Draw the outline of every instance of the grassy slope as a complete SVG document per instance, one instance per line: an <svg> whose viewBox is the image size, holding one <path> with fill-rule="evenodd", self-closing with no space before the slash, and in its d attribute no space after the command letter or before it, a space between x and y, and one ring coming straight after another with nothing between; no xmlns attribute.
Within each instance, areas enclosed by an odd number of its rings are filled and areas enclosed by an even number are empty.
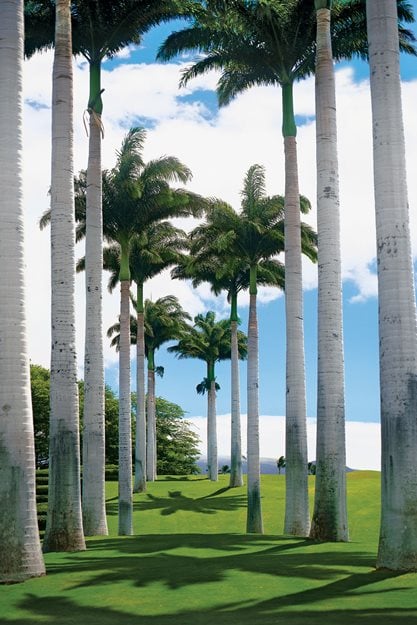
<svg viewBox="0 0 417 625"><path fill-rule="evenodd" d="M214 484L204 479L162 479L149 487L148 494L135 495L135 537L116 537L117 483L108 483L110 537L88 539L88 551L76 554L46 554L48 577L29 581L19 585L0 587L0 624L5 625L71 625L323 625L323 618L330 625L410 625L417 622L417 574L396 575L374 570L378 528L379 473L357 472L348 475L351 540L349 544L316 543L282 537L284 476L264 476L262 485L265 536L245 535L245 488L227 490L227 475Z"/></svg>

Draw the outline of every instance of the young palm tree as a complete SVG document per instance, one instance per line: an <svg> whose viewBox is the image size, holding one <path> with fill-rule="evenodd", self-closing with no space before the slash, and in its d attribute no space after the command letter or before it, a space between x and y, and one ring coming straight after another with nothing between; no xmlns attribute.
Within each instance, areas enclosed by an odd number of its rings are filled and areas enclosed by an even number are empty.
<svg viewBox="0 0 417 625"><path fill-rule="evenodd" d="M231 334L229 321L223 320L216 322L215 313L210 311L205 315L197 315L194 319L194 325L189 327L177 344L168 348L170 352L176 353L179 358L196 358L205 362L207 369L206 377L196 388L198 393L203 394L207 391L207 435L208 447L207 452L208 472L209 480L218 481L217 440L216 415L216 391L221 387L216 383L215 370L215 363L231 357ZM246 336L238 330L238 350L240 358L245 358L247 353Z"/></svg>
<svg viewBox="0 0 417 625"><path fill-rule="evenodd" d="M194 23L190 27L169 36L159 52L160 58L168 59L185 50L198 50L204 56L183 73L182 85L197 75L216 69L222 72L218 85L219 105L226 105L238 94L254 85L277 85L281 86L285 163L285 231L287 366L287 447L295 446L291 455L297 456L301 444L294 423L305 420L306 409L305 390L301 264L301 253L296 128L293 104L293 83L313 73L315 65L315 6L313 1L287 0L258 0L249 3L243 0L226 3L208 0L203 9L197 11ZM356 54L366 55L365 0L340 1L334 2L333 41L336 59L351 57ZM309 521L305 508L292 510L286 507L285 532L308 535ZM404 49L409 49L410 32L400 29ZM327 405L323 387L319 387L319 405ZM400 0L402 20L409 10L408 3ZM332 341L340 354L342 337L339 331L339 342ZM344 497L341 487L335 490ZM342 525L348 524L344 518ZM340 304L338 313L341 319ZM340 413L337 417L340 424Z"/></svg>
<svg viewBox="0 0 417 625"><path fill-rule="evenodd" d="M156 424L155 403L156 399L155 388L155 372L163 376L163 367L155 367L155 352L166 342L179 339L186 327L186 322L192 318L183 310L175 296L165 296L153 302L147 299L144 304L145 345L148 368L147 419L147 462L152 468L152 480L156 480L156 471L153 467L156 463ZM111 345L119 349L120 343L120 323L116 323L108 329L107 336L112 338ZM138 320L131 316L130 322L131 334L131 343L136 344L138 335L137 326Z"/></svg>
<svg viewBox="0 0 417 625"><path fill-rule="evenodd" d="M239 321L237 309L237 300L239 292L249 289L250 274L248 261L243 258L240 250L231 249L227 241L224 246L222 242L225 233L232 226L229 222L228 215L236 215L231 207L222 202L217 202L206 211L206 219L204 223L196 227L190 234L190 255L186 257L181 265L174 269L172 273L173 277L183 279L192 279L194 288L203 282L209 282L212 290L217 296L223 290L227 291L227 296L231 306L230 320L231 328L231 454L230 487L243 485L241 444L239 380L237 341L237 333ZM257 284L283 286L283 275L281 266L273 266L267 261L262 260L258 263L257 276Z"/></svg>
<svg viewBox="0 0 417 625"><path fill-rule="evenodd" d="M73 38L73 53L83 55L89 64L90 85L87 109L89 120L89 146L86 200L86 326L84 368L84 384L83 481L83 504L84 530L87 535L107 534L104 486L104 375L102 317L102 194L101 161L101 139L103 134L102 111L101 65L104 59L109 58L130 44L139 44L144 33L154 26L183 14L187 9L187 1L161 0L154 2L147 0L72 0L71 7ZM35 0L26 3L26 54L30 56L37 51L51 47L54 42L54 22L55 0Z"/></svg>
<svg viewBox="0 0 417 625"><path fill-rule="evenodd" d="M185 245L186 236L184 232L176 228L169 221L151 223L132 239L130 251L130 266L131 276L137 287L136 303L137 319L137 337L135 341L137 348L137 400L136 423L135 460L135 473L134 492L143 492L146 488L146 473L147 469L146 454L145 383L144 363L145 359L144 303L143 296L144 283L170 266L178 262L182 256L181 252ZM109 281L109 289L111 292L117 283L120 264L120 252L118 246L112 246L104 249L104 268L113 272ZM155 474L156 466L152 462L151 473Z"/></svg>
<svg viewBox="0 0 417 625"><path fill-rule="evenodd" d="M183 310L175 296L166 296L155 301L145 300L145 345L147 361L148 377L147 400L147 454L146 463L148 480L153 481L157 478L156 471L157 458L156 441L155 384L155 372L163 373L163 369L155 367L155 353L164 343L181 338L186 328L186 321L191 319L190 315Z"/></svg>
<svg viewBox="0 0 417 625"><path fill-rule="evenodd" d="M377 567L400 571L417 569L417 523L416 510L417 484L417 460L415 451L417 446L416 409L417 383L417 334L414 283L409 223L404 136L402 114L396 1L390 0L367 1L367 8L373 127L373 145L378 269L382 450L382 500L380 534Z"/></svg>
<svg viewBox="0 0 417 625"><path fill-rule="evenodd" d="M191 279L194 288L205 282L210 283L213 294L218 295L225 290L231 306L230 318L231 340L231 449L230 488L243 486L240 411L240 396L238 343L237 334L240 322L237 309L237 300L239 291L249 287L249 272L247 267L242 263L233 259L229 253L220 254L216 246L217 235L212 239L209 221L216 211L210 211L207 215L207 222L190 233L190 255L183 258L182 263L173 269L171 273L172 277L184 280Z"/></svg>
<svg viewBox="0 0 417 625"><path fill-rule="evenodd" d="M35 463L29 365L26 334L23 239L22 172L21 161L22 137L23 5L22 0L8 0L0 3L0 134L2 138L0 145L0 258L2 269L0 273L0 393L0 499L2 503L0 507L0 583L19 582L31 577L42 576L45 572L38 530L36 508Z"/></svg>
<svg viewBox="0 0 417 625"><path fill-rule="evenodd" d="M75 241L73 163L73 131L72 60L70 6L68 0L60 0L56 5L55 51L53 73L52 122L51 220L51 260L52 294L51 317L52 327L51 378L50 400L51 404L50 429L50 457L47 522L43 546L44 551L72 551L85 549L81 507L77 367L75 345Z"/></svg>

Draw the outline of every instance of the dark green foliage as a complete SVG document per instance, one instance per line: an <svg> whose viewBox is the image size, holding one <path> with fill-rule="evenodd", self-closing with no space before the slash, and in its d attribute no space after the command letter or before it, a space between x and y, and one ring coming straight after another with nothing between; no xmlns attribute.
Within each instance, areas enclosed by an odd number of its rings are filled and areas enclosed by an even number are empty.
<svg viewBox="0 0 417 625"><path fill-rule="evenodd" d="M49 370L39 365L30 365L31 377L32 404L34 421L35 449L37 466L42 466L42 462L45 461L47 466L49 454L49 429L50 401L50 374ZM118 431L117 427L118 415L118 399L114 392L110 387L106 385L105 390L105 413L106 435L106 462L117 462L118 448ZM79 381L79 386L80 420L81 426L80 430L82 439L82 423L84 392L84 385L82 381ZM42 473L38 473L37 481L41 480ZM47 477L44 473L44 479L47 484Z"/></svg>
<svg viewBox="0 0 417 625"><path fill-rule="evenodd" d="M34 420L35 452L37 465L38 467L42 460L47 460L49 453L49 428L50 406L50 374L49 370L39 365L30 365L32 405Z"/></svg>
<svg viewBox="0 0 417 625"><path fill-rule="evenodd" d="M190 422L184 419L184 412L181 407L157 396L156 401L157 454L157 473L163 475L185 475L196 474L200 472L196 462L200 454L199 449L199 437L192 429Z"/></svg>

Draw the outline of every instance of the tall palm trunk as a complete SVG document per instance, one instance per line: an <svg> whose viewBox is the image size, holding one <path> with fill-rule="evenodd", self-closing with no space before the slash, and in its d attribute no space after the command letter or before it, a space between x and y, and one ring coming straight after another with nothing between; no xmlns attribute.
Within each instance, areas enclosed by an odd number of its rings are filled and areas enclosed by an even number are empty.
<svg viewBox="0 0 417 625"><path fill-rule="evenodd" d="M374 182L375 194L378 272L382 449L382 500L380 536L377 566L395 570L417 570L417 518L416 511L417 489L417 426L417 338L414 284L409 226L404 137L402 115L397 13L395 0L367 1L367 13L373 125Z"/></svg>
<svg viewBox="0 0 417 625"><path fill-rule="evenodd" d="M231 328L231 469L229 487L238 487L243 485L242 468L241 433L240 412L240 395L239 372L238 339L237 297L237 293L232 293Z"/></svg>
<svg viewBox="0 0 417 625"><path fill-rule="evenodd" d="M147 448L146 463L147 481L156 481L156 418L155 395L155 375L154 354L153 350L148 350L148 378L147 401L147 418L146 422L147 426L146 430Z"/></svg>
<svg viewBox="0 0 417 625"><path fill-rule="evenodd" d="M146 491L146 421L145 398L145 344L144 321L143 290L143 285L138 283L137 288L137 399L136 422L135 457L135 469L134 492L142 492Z"/></svg>
<svg viewBox="0 0 417 625"><path fill-rule="evenodd" d="M208 474L210 481L218 481L218 459L217 436L216 403L216 394L214 368L214 363L207 363L207 378L209 382L209 386L207 398L207 452Z"/></svg>
<svg viewBox="0 0 417 625"><path fill-rule="evenodd" d="M48 507L47 521L43 547L45 551L73 551L85 549L82 521L81 503L78 394L75 340L75 237L73 171L73 117L71 25L69 0L57 0L56 8L55 51L53 69L52 119L51 223L52 325L51 379L50 390L51 411L50 422L50 453Z"/></svg>
<svg viewBox="0 0 417 625"><path fill-rule="evenodd" d="M282 86L283 100L283 127L285 158L285 293L286 315L286 478L285 533L300 536L308 536L310 527L308 494L306 412L305 368L304 353L302 270L301 251L301 227L296 136L293 107L292 83Z"/></svg>
<svg viewBox="0 0 417 625"><path fill-rule="evenodd" d="M344 379L343 338L342 319L340 231L335 86L330 29L331 12L327 7L317 9L316 96L317 176L318 267L318 375L317 408L316 484L314 509L311 532L311 538L322 540L348 541L347 511L346 506ZM316 0L316 6L327 2Z"/></svg>
<svg viewBox="0 0 417 625"><path fill-rule="evenodd" d="M108 535L105 504L105 431L104 408L104 367L102 325L102 272L103 262L102 239L101 172L101 106L96 102L95 106L89 103L90 124L89 153L87 172L86 220L85 266L86 286L86 318L85 341L84 374L83 465L83 521L85 535ZM100 68L90 67L90 101L93 95L100 92Z"/></svg>
<svg viewBox="0 0 417 625"><path fill-rule="evenodd" d="M21 167L23 31L23 0L5 0L0 6L0 137L0 260L2 269L0 279L0 367L0 502L0 583L22 581L45 573L39 537L36 512L35 463L29 365L26 337L23 236L22 173Z"/></svg>
<svg viewBox="0 0 417 625"><path fill-rule="evenodd" d="M120 304L120 338L119 361L119 525L118 529L119 535L129 535L133 534L132 514L133 510L132 491L132 456L131 423L130 366L130 282L129 265L127 245L121 245L120 291L121 295Z"/></svg>
<svg viewBox="0 0 417 625"><path fill-rule="evenodd" d="M250 297L248 331L247 376L247 496L248 500L247 509L247 533L263 533L263 527L261 503L260 475L259 428L259 414L258 397L259 375L258 352L258 330L256 305L257 291L256 283L257 277L257 267L253 265L250 269Z"/></svg>

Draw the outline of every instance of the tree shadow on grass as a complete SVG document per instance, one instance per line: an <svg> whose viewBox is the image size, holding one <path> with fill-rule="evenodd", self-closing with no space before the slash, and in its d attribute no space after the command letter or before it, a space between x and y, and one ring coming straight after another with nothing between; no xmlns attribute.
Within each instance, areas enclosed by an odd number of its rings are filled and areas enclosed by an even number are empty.
<svg viewBox="0 0 417 625"><path fill-rule="evenodd" d="M181 490L172 490L168 492L168 496L160 497L147 493L133 504L135 511L158 510L159 508L161 516L168 516L174 514L179 511L193 512L199 514L215 514L220 511L233 512L245 506L247 501L246 495L235 495L220 497L216 497L225 493L230 488L227 487L218 489L214 492L204 496L195 498L184 495ZM118 514L118 505L117 498L113 498L106 502L107 515L114 515Z"/></svg>
<svg viewBox="0 0 417 625"><path fill-rule="evenodd" d="M317 582L328 582L344 580L348 569L362 567L366 570L372 569L373 559L370 554L336 551L331 549L318 551L310 541L293 539L274 541L272 537L252 535L214 534L209 535L187 534L177 534L111 539L100 542L94 551L94 541L89 541L90 550L81 554L68 554L64 563L48 566L48 573L82 573L83 581L75 584L72 588L91 587L108 584L129 583L132 587L143 588L153 583L162 583L168 590L224 581L232 571L273 576L280 585L279 579L287 577L313 581L314 587L306 596L316 600L315 589ZM378 579L372 571L366 584L372 583ZM357 580L366 580L363 576ZM305 547L301 552L299 547Z"/></svg>
<svg viewBox="0 0 417 625"><path fill-rule="evenodd" d="M330 625L409 625L415 622L417 614L416 609L398 608L382 608L356 609L353 604L351 609L319 609L312 605L312 598L304 600L307 591L263 601L247 600L236 603L224 602L210 609L187 609L183 606L169 614L144 615L137 611L133 613L125 610L122 603L111 608L80 605L70 599L60 596L39 597L27 594L17 607L31 612L31 616L11 620L7 619L2 620L2 625L34 625L40 621L45 625L72 625L76 623L85 623L89 625L231 625L243 625L322 625L324 617ZM320 599L335 599L335 605L340 592L345 593L368 582L369 574L358 574L339 581L337 592L332 584L320 589ZM306 609L298 608L304 604Z"/></svg>

